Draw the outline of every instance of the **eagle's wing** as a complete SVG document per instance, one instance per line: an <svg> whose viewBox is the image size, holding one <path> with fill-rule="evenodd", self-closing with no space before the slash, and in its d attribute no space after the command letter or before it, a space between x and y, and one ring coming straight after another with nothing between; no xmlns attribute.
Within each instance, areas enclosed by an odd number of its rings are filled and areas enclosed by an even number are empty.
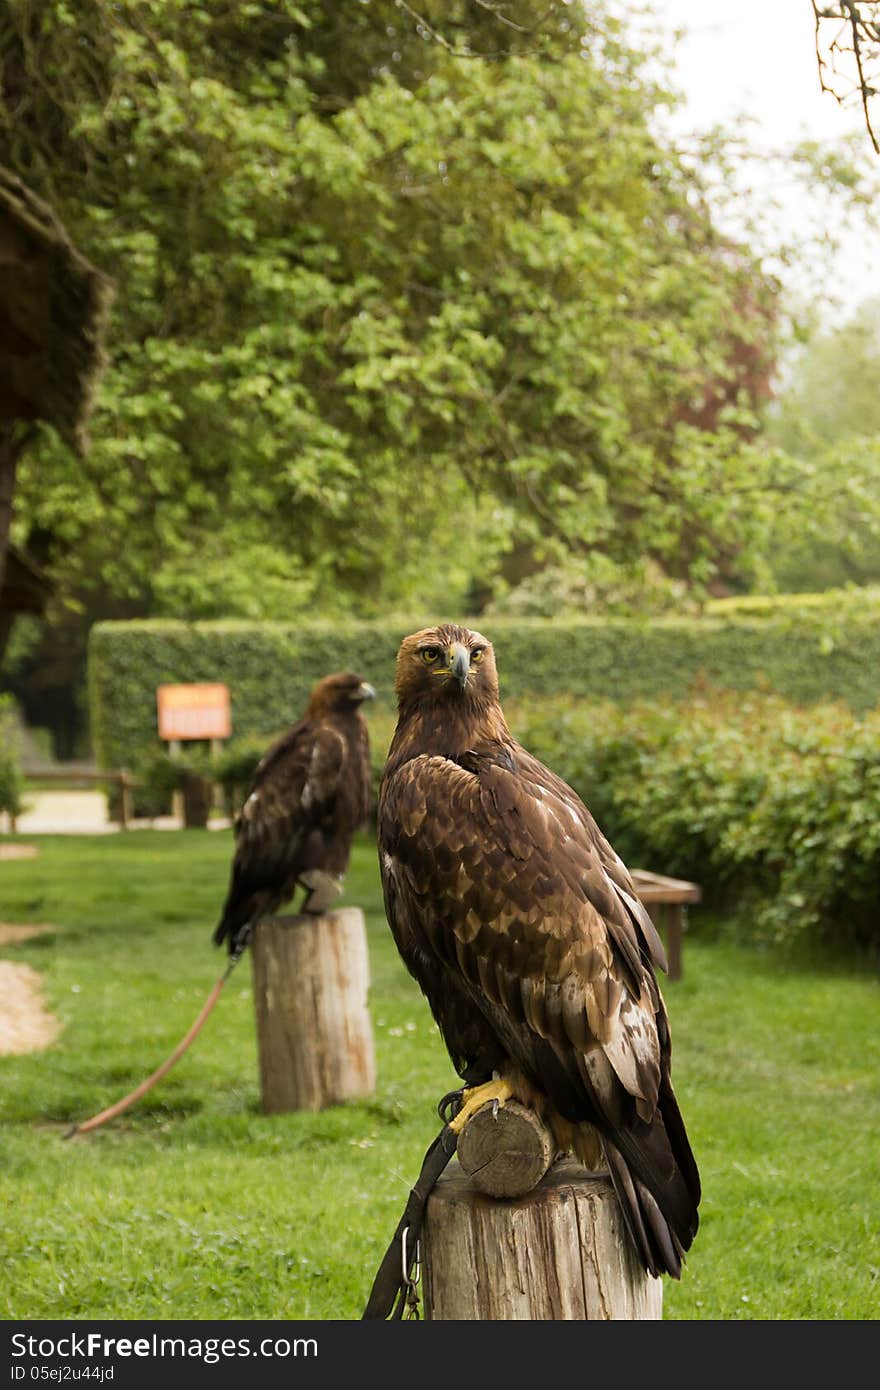
<svg viewBox="0 0 880 1390"><path fill-rule="evenodd" d="M666 972L668 964L664 947L650 916L639 898L629 870L600 829L592 815L572 788L525 749L517 748L516 766L526 788L531 788L538 799L556 808L564 823L566 819L579 821L595 850L605 874L612 883L617 896L625 906L630 917L637 926L641 948L646 950L652 964Z"/></svg>
<svg viewBox="0 0 880 1390"><path fill-rule="evenodd" d="M647 932L630 881L628 892L608 873L600 844L585 825L582 802L538 781L536 766L522 769L503 752L500 757L469 755L467 767L441 757L416 757L394 774L396 832L387 845L386 869L428 910L418 913L433 953L470 982L489 1003L541 1037L586 1055L600 1047L624 1086L648 1114L656 1101L659 1079L659 1042L648 960L659 944L653 926Z"/></svg>
<svg viewBox="0 0 880 1390"><path fill-rule="evenodd" d="M662 945L624 867L574 792L526 751L497 745L453 761L437 756L418 756L394 771L384 789L380 822L381 858L392 927L404 958L425 989L453 1057L466 1056L469 1039L456 1035L465 997L480 1013L513 1061L538 1083L564 1118L591 1122L655 1195L673 1200L675 1237L685 1249L695 1229L694 1187L699 1181L669 1081L669 1033L666 1013L651 966L663 961ZM437 966L447 980L446 998L460 986L456 1007L438 1006ZM687 1169L680 1192L676 1192L678 1167Z"/></svg>
<svg viewBox="0 0 880 1390"><path fill-rule="evenodd" d="M273 745L258 765L251 790L235 821L235 848L229 892L214 938L216 942L232 936L256 917L271 911L292 892L312 837L319 833L323 819L333 807L345 763L346 745L344 737L332 726L303 720Z"/></svg>
<svg viewBox="0 0 880 1390"><path fill-rule="evenodd" d="M257 767L249 794L236 820L236 836L241 843L265 840L287 839L314 824L336 795L345 758L346 746L344 737L331 725L304 721L280 739L264 756Z"/></svg>

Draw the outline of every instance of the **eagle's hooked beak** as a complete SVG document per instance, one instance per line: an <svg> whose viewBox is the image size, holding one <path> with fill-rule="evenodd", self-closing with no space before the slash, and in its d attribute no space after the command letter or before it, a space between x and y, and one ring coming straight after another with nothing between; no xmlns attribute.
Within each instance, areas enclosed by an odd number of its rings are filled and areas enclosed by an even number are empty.
<svg viewBox="0 0 880 1390"><path fill-rule="evenodd" d="M356 698L360 700L370 700L376 698L376 691L372 685L365 681L359 685L356 694Z"/></svg>
<svg viewBox="0 0 880 1390"><path fill-rule="evenodd" d="M461 690L465 689L470 669L470 655L468 649L459 643L454 643L449 650L450 665L449 667L450 673L457 681Z"/></svg>

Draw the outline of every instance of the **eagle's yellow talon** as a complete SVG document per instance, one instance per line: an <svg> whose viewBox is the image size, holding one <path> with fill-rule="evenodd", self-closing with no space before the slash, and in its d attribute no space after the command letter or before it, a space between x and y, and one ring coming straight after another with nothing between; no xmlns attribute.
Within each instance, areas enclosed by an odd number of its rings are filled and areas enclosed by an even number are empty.
<svg viewBox="0 0 880 1390"><path fill-rule="evenodd" d="M504 1078L496 1078L491 1081L466 1090L463 1094L463 1103L458 1113L450 1123L450 1128L458 1135L474 1114L488 1103L492 1103L496 1114L498 1106L502 1106L514 1095L510 1085Z"/></svg>

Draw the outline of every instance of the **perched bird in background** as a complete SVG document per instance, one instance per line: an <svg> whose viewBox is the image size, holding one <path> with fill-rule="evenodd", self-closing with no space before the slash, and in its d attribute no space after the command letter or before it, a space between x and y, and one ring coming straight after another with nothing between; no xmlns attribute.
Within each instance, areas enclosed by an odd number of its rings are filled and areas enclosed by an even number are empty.
<svg viewBox="0 0 880 1390"><path fill-rule="evenodd" d="M400 953L425 994L465 1090L452 1128L457 1131L483 1103L513 1098L541 1113L562 1151L571 1151L591 1168L607 1165L631 1238L646 1270L676 1277L697 1230L701 1181L670 1080L671 1032L653 967L667 968L663 946L624 865L575 791L511 737L500 705L493 647L485 637L464 627L445 625L416 632L402 642L397 661L398 722L383 775L378 807L378 848L388 921Z"/></svg>
<svg viewBox="0 0 880 1390"><path fill-rule="evenodd" d="M304 717L268 749L257 767L250 791L234 823L235 848L228 894L213 940L217 945L225 941L232 956L244 950L257 919L275 912L301 886L307 891L301 911L318 914L327 911L343 887L354 832L365 823L369 812L371 788L368 729L360 705L375 696L374 688L353 672L326 675L312 690Z"/></svg>

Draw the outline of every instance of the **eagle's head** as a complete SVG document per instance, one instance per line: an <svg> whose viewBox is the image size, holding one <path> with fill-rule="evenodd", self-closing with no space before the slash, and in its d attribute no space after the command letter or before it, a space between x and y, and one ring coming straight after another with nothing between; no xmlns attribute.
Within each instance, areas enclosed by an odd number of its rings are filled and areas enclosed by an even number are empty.
<svg viewBox="0 0 880 1390"><path fill-rule="evenodd" d="M374 699L376 693L373 687L359 675L351 672L341 672L327 675L313 687L308 704L308 713L311 718L332 713L345 713L358 708L366 700Z"/></svg>
<svg viewBox="0 0 880 1390"><path fill-rule="evenodd" d="M405 638L398 652L395 685L400 706L421 699L481 703L498 700L498 683L492 644L478 632L452 624L444 624L421 630Z"/></svg>

